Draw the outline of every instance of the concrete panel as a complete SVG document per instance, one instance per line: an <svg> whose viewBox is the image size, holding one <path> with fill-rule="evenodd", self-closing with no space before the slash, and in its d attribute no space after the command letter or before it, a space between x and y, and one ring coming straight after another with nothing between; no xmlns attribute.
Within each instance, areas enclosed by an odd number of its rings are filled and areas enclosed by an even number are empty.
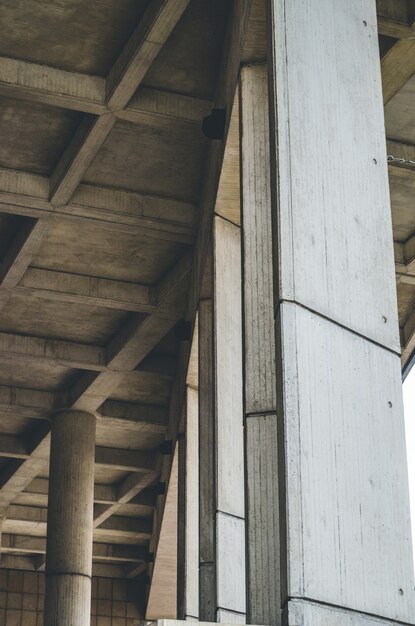
<svg viewBox="0 0 415 626"><path fill-rule="evenodd" d="M269 138L268 76L267 65L245 66L241 73L242 160L242 180L243 184L242 213L244 265L244 329L245 351L245 410L247 414L274 411L276 403L275 366L275 339L273 331L273 320L274 316L273 295L271 201Z"/></svg>
<svg viewBox="0 0 415 626"><path fill-rule="evenodd" d="M294 304L283 303L280 312L282 344L285 454L285 473L288 573L288 595L305 597L410 623L415 613L414 579L412 567L408 488L399 357L384 349Z"/></svg>
<svg viewBox="0 0 415 626"><path fill-rule="evenodd" d="M277 120L276 161L279 170L276 189L279 206L278 222L280 286L280 298L296 301L394 350L399 351L391 223L384 130L384 124L375 2L371 0L291 0L271 0L274 57L275 109Z"/></svg>
<svg viewBox="0 0 415 626"><path fill-rule="evenodd" d="M221 218L215 216L214 244L215 262L214 267L215 301L215 369L217 421L216 426L217 448L216 474L217 478L217 506L218 510L244 518L244 505L243 401L242 376L242 346L241 257L240 228Z"/></svg>
<svg viewBox="0 0 415 626"><path fill-rule="evenodd" d="M245 595L245 564L244 551L241 547L245 541L245 521L219 512L215 516L217 521L216 534L217 583L217 599L218 611L223 610L226 612L236 612L241 614L242 623L246 623L244 614L246 610Z"/></svg>
<svg viewBox="0 0 415 626"><path fill-rule="evenodd" d="M396 624L396 621L385 620L379 617L360 614L353 611L348 611L338 607L323 606L309 601L302 601L294 599L289 601L288 607L285 611L287 620L285 623L289 626L329 626L392 626Z"/></svg>

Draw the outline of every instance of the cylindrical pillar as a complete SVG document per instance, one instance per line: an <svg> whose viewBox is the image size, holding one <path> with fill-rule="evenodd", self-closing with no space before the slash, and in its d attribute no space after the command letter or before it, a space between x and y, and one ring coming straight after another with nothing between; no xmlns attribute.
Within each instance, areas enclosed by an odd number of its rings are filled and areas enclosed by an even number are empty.
<svg viewBox="0 0 415 626"><path fill-rule="evenodd" d="M47 539L46 570L45 626L87 626L90 621L93 530L94 470L96 420L94 414L78 411L62 411L52 416Z"/></svg>

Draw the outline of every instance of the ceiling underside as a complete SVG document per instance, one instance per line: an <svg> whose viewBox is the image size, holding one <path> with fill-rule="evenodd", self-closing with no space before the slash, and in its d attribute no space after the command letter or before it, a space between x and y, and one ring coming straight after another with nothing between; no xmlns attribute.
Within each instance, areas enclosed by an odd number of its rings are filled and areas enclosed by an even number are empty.
<svg viewBox="0 0 415 626"><path fill-rule="evenodd" d="M23 0L0 3L0 22L4 26L0 47L0 508L3 514L2 567L43 570L44 564L48 483L49 415L59 407L73 407L98 413L95 485L94 575L135 578L147 572L154 513L159 495L166 489L159 479L165 458L161 444L165 441L183 330L179 323L185 314L193 249L200 220L209 146L201 131L201 119L210 112L215 96L230 4L221 0L58 0ZM405 364L415 347L415 165L415 49L412 2L378 2L388 153L397 158L389 167L398 283L399 311ZM230 186L219 191L222 212L239 210L238 123L230 128L228 146ZM242 61L265 60L265 21L262 0L254 2Z"/></svg>

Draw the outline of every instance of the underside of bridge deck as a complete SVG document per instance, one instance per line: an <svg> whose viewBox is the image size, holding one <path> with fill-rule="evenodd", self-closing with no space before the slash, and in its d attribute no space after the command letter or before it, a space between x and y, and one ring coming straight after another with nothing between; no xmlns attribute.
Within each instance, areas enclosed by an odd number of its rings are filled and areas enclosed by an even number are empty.
<svg viewBox="0 0 415 626"><path fill-rule="evenodd" d="M235 224L239 219L239 124L236 107L228 142L208 140L202 131L202 120L214 108L226 108L228 130L241 63L266 62L266 1L180 0L22 0L0 2L0 345L0 464L1 570L43 573L45 566L51 418L62 410L92 413L96 419L93 550L93 577L132 580L141 615L145 613L181 416L192 333L217 196ZM387 134L403 368L408 368L415 349L415 39L413 2L378 0L378 23ZM164 590L166 618L175 612L175 584ZM174 532L166 551L175 550Z"/></svg>

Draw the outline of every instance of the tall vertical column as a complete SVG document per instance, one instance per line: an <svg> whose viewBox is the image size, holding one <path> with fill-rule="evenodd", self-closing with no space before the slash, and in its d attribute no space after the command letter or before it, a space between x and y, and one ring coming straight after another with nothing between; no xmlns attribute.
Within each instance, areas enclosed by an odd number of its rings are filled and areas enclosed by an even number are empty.
<svg viewBox="0 0 415 626"><path fill-rule="evenodd" d="M92 562L95 443L96 421L92 414L76 411L62 411L52 416L47 537L45 609L45 626L87 626L90 622Z"/></svg>
<svg viewBox="0 0 415 626"><path fill-rule="evenodd" d="M186 391L186 403L184 431L184 435L179 442L179 495L178 572L178 618L191 621L198 620L199 610L199 456L198 390L188 385Z"/></svg>
<svg viewBox="0 0 415 626"><path fill-rule="evenodd" d="M235 623L245 623L246 604L245 599L245 558L243 408L242 404L241 289L240 228L217 215L214 220L212 283L212 299L202 299L199 306L199 426L200 502L200 585L199 618L204 621Z"/></svg>
<svg viewBox="0 0 415 626"><path fill-rule="evenodd" d="M278 439L276 409L275 335L274 330L271 201L270 176L270 145L268 91L268 73L266 64L244 66L241 71L240 94L241 128L242 204L244 327L244 398L246 453L246 500L247 548L247 622L251 624L279 624L281 611L280 590L279 514L278 487Z"/></svg>
<svg viewBox="0 0 415 626"><path fill-rule="evenodd" d="M414 623L415 604L400 367L391 214L389 199L375 0L268 0L270 29L272 146L271 155L272 210L273 217L277 356L277 413L279 425L279 476L282 600L285 624L311 626L377 625L381 623Z"/></svg>

